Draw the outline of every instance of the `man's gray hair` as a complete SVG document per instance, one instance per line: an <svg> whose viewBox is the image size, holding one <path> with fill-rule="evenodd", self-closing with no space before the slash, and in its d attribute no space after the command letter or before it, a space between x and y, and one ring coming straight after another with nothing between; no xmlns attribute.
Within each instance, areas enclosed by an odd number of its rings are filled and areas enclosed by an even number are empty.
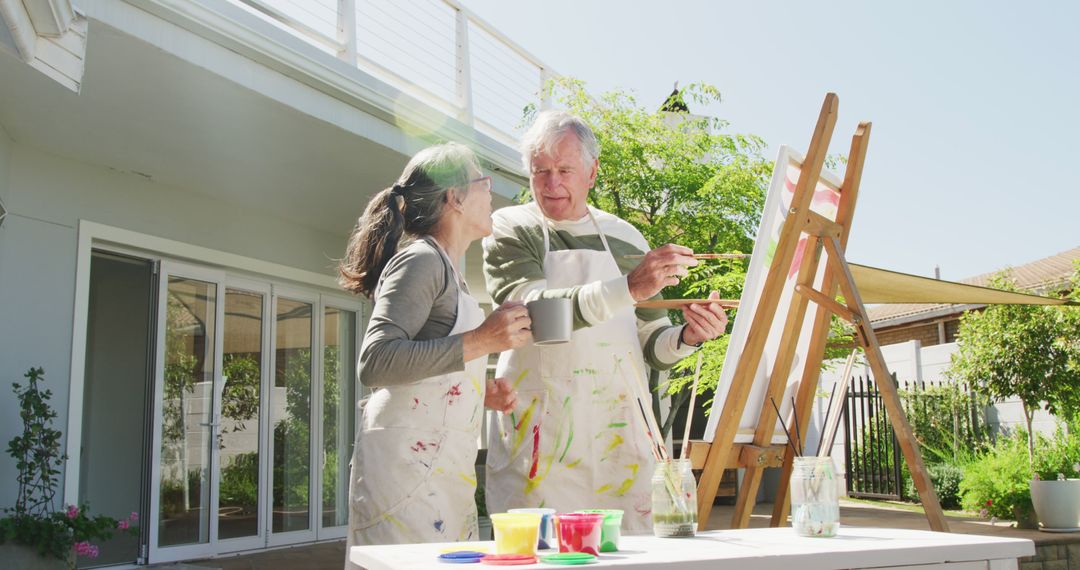
<svg viewBox="0 0 1080 570"><path fill-rule="evenodd" d="M562 110L549 109L539 113L532 124L522 137L519 147L522 157L522 162L527 174L531 172L531 161L534 155L542 154L550 154L565 134L573 134L580 143L582 155L582 164L586 169L599 157L599 146L595 135L592 130L581 118Z"/></svg>

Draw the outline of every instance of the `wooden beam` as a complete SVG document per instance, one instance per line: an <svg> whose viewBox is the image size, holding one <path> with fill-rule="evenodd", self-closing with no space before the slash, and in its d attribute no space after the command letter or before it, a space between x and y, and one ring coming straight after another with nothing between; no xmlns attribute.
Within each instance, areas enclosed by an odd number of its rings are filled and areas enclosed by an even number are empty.
<svg viewBox="0 0 1080 570"><path fill-rule="evenodd" d="M830 331L831 317L829 309L819 304L815 316L799 386L796 396L796 408L800 413L800 428L805 434L809 424L814 393L819 384L821 368ZM852 138L844 180L840 190L840 201L837 208L836 222L843 230L839 237L840 243L846 246L858 198L862 171L865 163L872 125L868 121L859 124ZM790 501L788 489L794 456L787 450L779 481L770 526L779 526L787 517ZM834 299L838 289L838 275L827 263L820 288L828 299Z"/></svg>
<svg viewBox="0 0 1080 570"><path fill-rule="evenodd" d="M774 445L763 447L750 444L734 444L725 464L725 469L730 469L752 467L778 467L782 464L785 445ZM704 469L711 443L701 440L690 440L689 453L692 469Z"/></svg>
<svg viewBox="0 0 1080 570"><path fill-rule="evenodd" d="M868 360L878 389L918 492L932 531L948 532L948 525L935 490L919 451L919 447L901 404L896 386L892 381L879 345L866 314L865 308L843 255L843 249L838 240L831 238L824 241L832 266L840 277L839 284L849 308L861 316L863 322L858 326Z"/></svg>
<svg viewBox="0 0 1080 570"><path fill-rule="evenodd" d="M820 292L808 286L797 284L795 287L795 292L813 301L819 306L826 308L831 312L851 323L855 323L856 318L854 314L844 306Z"/></svg>
<svg viewBox="0 0 1080 570"><path fill-rule="evenodd" d="M777 410L782 405L808 306L808 299L803 296L793 296L789 304L787 317L783 325L780 341L776 351L769 382L759 415L753 442L762 446L770 444L776 432ZM744 528L748 526L763 473L762 468L747 468L742 477L730 528ZM815 279L820 261L821 245L819 237L810 235L806 239L796 284L810 284ZM791 443L798 446L803 445L790 418L786 424L789 428L788 436L797 439Z"/></svg>
<svg viewBox="0 0 1080 570"><path fill-rule="evenodd" d="M843 227L831 220L811 210L805 213L803 231L811 235L822 237L834 237L839 238L843 233Z"/></svg>
<svg viewBox="0 0 1080 570"><path fill-rule="evenodd" d="M785 224L778 239L773 259L755 310L745 345L737 363L729 391L725 398L720 417L698 486L698 527L703 531L708 521L727 457L731 450L754 378L756 374L785 283L785 275L790 266L801 235L800 224ZM837 117L838 97L830 92L825 98L804 162L801 176L796 188L792 216L809 211L814 189L820 176Z"/></svg>

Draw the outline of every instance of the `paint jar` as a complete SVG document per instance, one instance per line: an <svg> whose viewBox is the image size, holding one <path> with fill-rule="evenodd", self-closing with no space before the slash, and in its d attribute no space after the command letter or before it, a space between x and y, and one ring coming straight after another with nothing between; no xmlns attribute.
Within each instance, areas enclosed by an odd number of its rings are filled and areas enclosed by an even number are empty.
<svg viewBox="0 0 1080 570"><path fill-rule="evenodd" d="M697 521L696 481L692 472L690 459L677 459L657 463L652 479L652 511L654 535L661 538L672 537L693 537L696 531Z"/></svg>
<svg viewBox="0 0 1080 570"><path fill-rule="evenodd" d="M536 513L497 513L491 515L495 545L496 554L522 554L535 555L541 515Z"/></svg>
<svg viewBox="0 0 1080 570"><path fill-rule="evenodd" d="M539 514L541 517L539 525L537 549L544 550L555 548L558 544L555 542L554 521L555 509L547 508L515 508L513 509L508 509L508 513L532 513Z"/></svg>
<svg viewBox="0 0 1080 570"><path fill-rule="evenodd" d="M582 552L598 556L600 549L604 515L596 513L565 513L555 515L555 522L560 552Z"/></svg>
<svg viewBox="0 0 1080 570"><path fill-rule="evenodd" d="M621 535L621 526L623 514L623 510L617 509L585 509L577 512L584 513L594 513L604 515L602 526L600 552L614 552L618 550L618 545Z"/></svg>
<svg viewBox="0 0 1080 570"><path fill-rule="evenodd" d="M791 509L791 524L797 534L802 536L825 537L834 537L839 527L839 511L837 481L831 457L803 456L794 458L790 481Z"/></svg>

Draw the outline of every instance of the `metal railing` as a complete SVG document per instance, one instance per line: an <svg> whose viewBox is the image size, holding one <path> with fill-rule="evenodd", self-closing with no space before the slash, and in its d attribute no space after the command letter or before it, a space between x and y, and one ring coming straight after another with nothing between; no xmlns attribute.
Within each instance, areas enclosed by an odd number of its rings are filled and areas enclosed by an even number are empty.
<svg viewBox="0 0 1080 570"><path fill-rule="evenodd" d="M515 146L520 136L526 108L549 106L543 94L546 82L556 75L545 64L454 0L231 0L252 10L293 35L428 104L460 122L510 146Z"/></svg>

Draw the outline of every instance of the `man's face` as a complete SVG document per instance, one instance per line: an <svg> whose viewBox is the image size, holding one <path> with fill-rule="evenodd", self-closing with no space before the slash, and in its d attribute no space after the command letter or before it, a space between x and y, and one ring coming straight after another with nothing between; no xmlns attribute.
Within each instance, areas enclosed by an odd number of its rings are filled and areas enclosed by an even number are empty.
<svg viewBox="0 0 1080 570"><path fill-rule="evenodd" d="M576 136L568 133L562 137L549 154L539 153L531 158L530 186L537 204L547 218L557 221L578 220L587 214L586 198L595 181L597 170L597 160L587 164L583 164L581 145Z"/></svg>

